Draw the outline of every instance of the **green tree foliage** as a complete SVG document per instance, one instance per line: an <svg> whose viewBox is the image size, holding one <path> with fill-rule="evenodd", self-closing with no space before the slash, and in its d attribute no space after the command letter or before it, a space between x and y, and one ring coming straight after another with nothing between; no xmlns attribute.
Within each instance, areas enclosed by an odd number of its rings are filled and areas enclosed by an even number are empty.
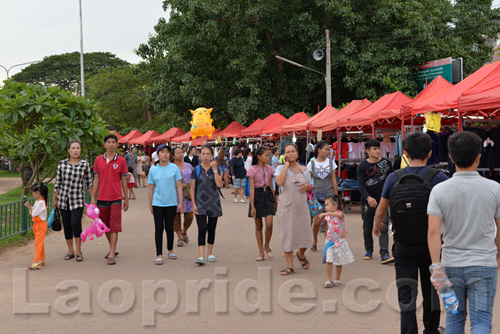
<svg viewBox="0 0 500 334"><path fill-rule="evenodd" d="M170 125L185 126L190 117L189 109L202 106L215 108L212 115L218 128L235 119L247 125L257 118L276 112L289 116L297 112L316 110L318 105L325 106L325 81L320 75L277 61L274 55L279 55L320 71L324 73L325 61L315 62L311 53L318 48L325 49L325 30L331 30L333 105L339 105L355 98L369 98L392 92L395 86L415 88L411 75L411 67L431 60L449 57L463 57L465 72L470 74L491 58L492 48L484 44L485 36L495 37L500 28L494 19L499 11L490 9L491 1L406 0L306 0L273 1L189 0L166 0L163 5L165 10L170 9L170 20L161 19L155 27L156 32L146 44L140 45L137 52L146 61L139 65L140 77L151 79L147 91L156 110L165 110L161 116Z"/></svg>
<svg viewBox="0 0 500 334"><path fill-rule="evenodd" d="M151 124L153 116L152 111L152 107L147 103L144 84L133 71L133 66L125 66L125 67L106 69L102 70L96 75L87 80L86 87L86 96L99 102L99 112L102 118L110 125L111 129L140 129Z"/></svg>
<svg viewBox="0 0 500 334"><path fill-rule="evenodd" d="M12 77L13 80L31 84L38 84L48 86L58 86L66 90L75 90L80 83L81 79L80 74L80 52L73 52L64 54L45 57L41 62L30 65ZM84 53L84 70L85 80L97 74L102 69L122 67L130 64L108 52Z"/></svg>
<svg viewBox="0 0 500 334"><path fill-rule="evenodd" d="M24 194L28 193L32 183L36 181L44 181L53 177L57 162L67 156L67 145L70 140L77 139L82 142L82 154L102 150L102 140L107 131L104 122L97 113L95 102L83 97L79 97L57 87L48 87L37 85L30 85L9 80L0 92L0 154L10 159L21 171L21 176L23 180ZM29 167L33 170L33 175L29 181L24 180L22 173L23 169Z"/></svg>

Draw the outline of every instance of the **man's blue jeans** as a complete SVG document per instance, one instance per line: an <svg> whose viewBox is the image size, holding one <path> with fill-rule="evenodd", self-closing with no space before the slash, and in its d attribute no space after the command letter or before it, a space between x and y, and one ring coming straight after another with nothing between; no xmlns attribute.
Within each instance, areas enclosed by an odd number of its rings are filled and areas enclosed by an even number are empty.
<svg viewBox="0 0 500 334"><path fill-rule="evenodd" d="M467 303L469 304L469 308L471 328L471 334L475 334L490 333L492 326L492 315L497 279L497 267L471 266L473 267L445 267L446 274L452 283L459 302L458 313L454 314L447 312L446 321L446 333L463 334L467 315Z"/></svg>

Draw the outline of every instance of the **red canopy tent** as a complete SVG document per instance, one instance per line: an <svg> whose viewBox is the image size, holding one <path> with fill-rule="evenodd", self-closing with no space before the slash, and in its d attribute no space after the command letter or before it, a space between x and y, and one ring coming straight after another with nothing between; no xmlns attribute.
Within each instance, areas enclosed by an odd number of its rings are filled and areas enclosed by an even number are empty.
<svg viewBox="0 0 500 334"><path fill-rule="evenodd" d="M344 117L338 120L338 127L365 126L372 125L376 119L376 115L382 112L390 110L400 110L401 106L410 102L412 99L404 94L400 92L394 92L396 93L387 94L382 97L372 104L365 108L352 115Z"/></svg>
<svg viewBox="0 0 500 334"><path fill-rule="evenodd" d="M478 111L478 114L485 116L490 114L483 111L486 110L498 109L500 106L500 66L498 66L486 76L486 77L470 89L462 93L462 95L459 99L459 106L458 108L460 112L465 112ZM499 64L500 62L497 62L491 65Z"/></svg>
<svg viewBox="0 0 500 334"><path fill-rule="evenodd" d="M336 109L330 105L329 105L315 115L310 118L306 121L290 125L284 126L283 129L284 132L293 132L293 131L297 132L307 130L309 130L312 124L313 123L320 122L320 121L329 117L337 113Z"/></svg>
<svg viewBox="0 0 500 334"><path fill-rule="evenodd" d="M448 112L457 113L452 109L457 109L459 106L459 99L465 91L470 90L481 82L486 84L491 83L498 79L500 62L496 62L496 63L485 65L451 88L429 99L416 103L412 104L411 113L413 115L425 113L432 111L439 112Z"/></svg>
<svg viewBox="0 0 500 334"><path fill-rule="evenodd" d="M196 139L192 141L192 136L191 135L190 131L182 135L171 139L170 141L175 143L188 142L193 141L190 144L196 146L203 145L204 140L207 140L201 137ZM215 129L211 137L208 138L208 140L216 138L218 133L222 130L218 129Z"/></svg>
<svg viewBox="0 0 500 334"><path fill-rule="evenodd" d="M124 144L128 143L131 139L137 138L143 135L139 130L132 130L132 131L118 140L118 141L120 144Z"/></svg>
<svg viewBox="0 0 500 334"><path fill-rule="evenodd" d="M113 130L109 130L109 133L112 134L116 135L118 139L122 138L123 136L118 133L117 131Z"/></svg>
<svg viewBox="0 0 500 334"><path fill-rule="evenodd" d="M411 115L412 111L413 105L422 101L428 100L453 87L453 84L452 84L440 75L438 75L430 84L415 97L411 103L402 106L402 111L403 115Z"/></svg>
<svg viewBox="0 0 500 334"><path fill-rule="evenodd" d="M230 124L217 135L221 137L223 138L238 137L239 137L242 130L246 129L246 127L242 125L237 121L234 121Z"/></svg>
<svg viewBox="0 0 500 334"><path fill-rule="evenodd" d="M240 135L243 137L259 136L265 134L270 134L269 130L277 126L281 126L282 123L288 119L278 113L275 113L270 115L256 125L252 124L251 126L246 129L241 131Z"/></svg>
<svg viewBox="0 0 500 334"><path fill-rule="evenodd" d="M191 142L191 145L194 146L200 146L204 145L205 141L212 141L216 139L222 131L223 130L217 129L215 129L215 130L212 135L212 136L209 137L204 139L205 138L199 137Z"/></svg>
<svg viewBox="0 0 500 334"><path fill-rule="evenodd" d="M163 133L155 137L151 138L151 141L157 143L161 143L170 142L172 138L174 138L182 135L186 132L180 128L174 127Z"/></svg>
<svg viewBox="0 0 500 334"><path fill-rule="evenodd" d="M153 130L150 130L141 136L129 140L129 144L133 144L146 146L150 145L153 141L152 142L151 138L159 136L159 134L157 131Z"/></svg>
<svg viewBox="0 0 500 334"><path fill-rule="evenodd" d="M300 112L295 114L287 120L280 125L277 126L269 130L270 135L271 134L280 134L283 132L287 132L283 130L283 126L292 125L297 123L301 123L306 121L311 118L305 113L304 112Z"/></svg>
<svg viewBox="0 0 500 334"><path fill-rule="evenodd" d="M347 116L352 115L372 104L372 102L367 99L362 100L353 100L347 105L343 108L329 117L323 119L318 121L311 124L310 128L312 131L316 131L320 129L324 131L329 131L333 130L337 128L337 120Z"/></svg>

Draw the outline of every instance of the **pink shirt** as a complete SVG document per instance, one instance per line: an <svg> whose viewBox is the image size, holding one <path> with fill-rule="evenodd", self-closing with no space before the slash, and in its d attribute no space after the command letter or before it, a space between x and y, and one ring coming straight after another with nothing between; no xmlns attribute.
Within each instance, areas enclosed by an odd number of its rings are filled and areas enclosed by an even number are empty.
<svg viewBox="0 0 500 334"><path fill-rule="evenodd" d="M263 185L270 186L272 182L271 180L273 175L274 175L274 171L272 167L267 164L266 163L265 170L265 174L266 182L264 182L264 170L263 168L256 165L253 165L247 172L247 176L250 177L254 178L254 184L255 188L260 188L265 186Z"/></svg>

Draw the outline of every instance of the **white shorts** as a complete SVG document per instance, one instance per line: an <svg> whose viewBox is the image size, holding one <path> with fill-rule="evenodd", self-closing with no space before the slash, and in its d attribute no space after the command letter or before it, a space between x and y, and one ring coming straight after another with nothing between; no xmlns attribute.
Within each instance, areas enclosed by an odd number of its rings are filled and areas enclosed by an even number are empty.
<svg viewBox="0 0 500 334"><path fill-rule="evenodd" d="M354 257L346 241L344 241L337 247L331 247L327 250L326 257L326 262L334 264L339 266L348 264L354 262Z"/></svg>

